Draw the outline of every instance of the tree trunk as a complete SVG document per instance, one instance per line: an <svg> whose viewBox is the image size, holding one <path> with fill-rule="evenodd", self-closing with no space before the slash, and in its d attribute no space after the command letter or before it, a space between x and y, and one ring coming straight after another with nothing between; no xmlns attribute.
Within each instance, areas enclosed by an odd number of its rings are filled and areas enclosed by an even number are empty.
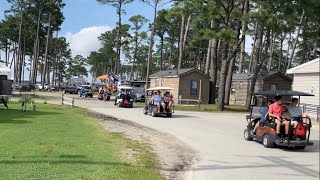
<svg viewBox="0 0 320 180"><path fill-rule="evenodd" d="M225 92L225 105L229 105L230 97L232 83L232 79L233 71L235 64L235 58L232 58L230 62L229 69L228 68L228 73L226 81Z"/></svg>
<svg viewBox="0 0 320 180"><path fill-rule="evenodd" d="M254 55L253 57L254 53L253 53L256 49L257 33L258 22L255 23L254 34L254 38L253 47L250 59L249 72L251 73L253 72L254 62Z"/></svg>
<svg viewBox="0 0 320 180"><path fill-rule="evenodd" d="M287 67L289 63L289 59L290 53L289 55L290 51L290 47L292 35L293 34L289 33L289 39L287 45L288 43L286 55L286 60L284 66L283 72L285 72Z"/></svg>
<svg viewBox="0 0 320 180"><path fill-rule="evenodd" d="M36 34L36 38L34 46L34 58L32 64L33 64L32 67L31 79L31 83L36 84L37 75L37 71L39 58L39 40L40 42L39 37L40 27L42 12L42 8L39 8L38 12L37 27Z"/></svg>
<svg viewBox="0 0 320 180"><path fill-rule="evenodd" d="M243 69L244 69L243 65L245 54L246 54L245 49L245 42L246 44L245 38L241 44L241 50L239 64L239 73L243 73ZM243 11L243 15L246 15L248 13L249 9L249 0L243 0L243 6L244 10ZM242 35L245 35L245 32L247 28L247 22L244 20L242 20Z"/></svg>
<svg viewBox="0 0 320 180"><path fill-rule="evenodd" d="M168 68L166 69L170 70L172 63L173 53L174 43L172 39L170 42L170 53L168 63Z"/></svg>
<svg viewBox="0 0 320 180"><path fill-rule="evenodd" d="M16 69L17 74L15 74L15 82L19 82L19 84L20 84L22 65L22 36L23 20L23 10L21 6L20 8L20 16L21 16L20 18L19 33L18 45L17 62L17 71Z"/></svg>
<svg viewBox="0 0 320 180"><path fill-rule="evenodd" d="M181 26L180 33L179 48L179 55L178 68L176 69L180 70L181 68L183 57L183 48L184 28L185 20L185 16L183 13L182 17Z"/></svg>
<svg viewBox="0 0 320 180"><path fill-rule="evenodd" d="M116 58L114 70L114 73L117 74L119 73L120 61L121 44L121 33L122 29L121 31L122 25L122 1L118 1L119 5L118 14L118 23L119 27L117 32L117 36L116 51Z"/></svg>
<svg viewBox="0 0 320 180"><path fill-rule="evenodd" d="M252 96L254 92L256 82L259 71L262 64L260 61L260 55L262 47L263 31L263 27L261 24L257 24L257 30L258 32L256 37L255 46L256 48L254 49L253 56L253 62L254 66L252 70L253 70L253 76L251 79L249 86L249 90L247 96L246 106L249 110L250 107Z"/></svg>
<svg viewBox="0 0 320 180"><path fill-rule="evenodd" d="M42 87L44 87L44 83L45 85L46 81L50 81L50 77L49 76L49 80L46 75L47 71L48 69L49 71L48 59L49 44L51 31L51 20L52 18L50 13L49 15L48 26L46 42L45 57L44 61L42 74L43 74L41 82L42 83ZM47 72L49 73L51 72Z"/></svg>
<svg viewBox="0 0 320 180"><path fill-rule="evenodd" d="M228 57L229 50L228 52L229 46L227 42L223 42L222 49L223 52L222 57L222 61L220 73L219 93L218 98L218 104L217 106L219 110L223 111L224 109L225 89L226 85L226 81L227 73L229 62L227 61Z"/></svg>
<svg viewBox="0 0 320 180"><path fill-rule="evenodd" d="M213 53L210 53L214 50L212 48L213 44L212 46L213 42L212 39L210 39L208 44L207 55L205 66L205 70L204 72L205 74L209 74L210 62L212 58L211 59L211 54Z"/></svg>
<svg viewBox="0 0 320 180"><path fill-rule="evenodd" d="M133 79L133 74L135 63L137 57L138 45L138 34L136 31L135 36L135 45L134 54L132 68L131 66L130 78L131 82Z"/></svg>
<svg viewBox="0 0 320 180"><path fill-rule="evenodd" d="M284 37L282 33L281 32L280 39L281 37L280 42L280 49L278 63L278 72L281 72L281 66L283 55L283 43L285 38Z"/></svg>
<svg viewBox="0 0 320 180"><path fill-rule="evenodd" d="M150 37L150 41L148 55L147 65L146 82L146 89L150 88L149 87L149 78L151 69L152 59L153 58L152 55L154 43L154 40L156 32L156 28L155 24L157 19L157 7L159 2L160 1L156 0L154 6L154 17L153 21L152 30ZM148 96L148 92L146 91L145 90L145 95L146 97ZM148 103L147 97L146 99L145 100L146 105Z"/></svg>
<svg viewBox="0 0 320 180"><path fill-rule="evenodd" d="M161 43L160 49L161 47L160 52L160 71L164 70L163 69L163 53L164 41L164 37L163 36L159 38L161 38L160 44Z"/></svg>
<svg viewBox="0 0 320 180"><path fill-rule="evenodd" d="M272 68L273 53L274 38L274 33L272 30L271 32L270 45L269 50L270 48L269 55L268 70L268 72L271 72Z"/></svg>
<svg viewBox="0 0 320 180"><path fill-rule="evenodd" d="M218 71L217 64L217 52L218 42L220 42L216 39L212 39L212 48L210 58L211 63L210 64L210 89L209 100L209 104L215 104L216 94L217 76L217 69Z"/></svg>
<svg viewBox="0 0 320 180"><path fill-rule="evenodd" d="M185 31L183 41L183 45L182 48L183 46L183 51L184 51L186 47L186 43L189 31L191 20L192 15L190 14L188 17L188 18Z"/></svg>
<svg viewBox="0 0 320 180"><path fill-rule="evenodd" d="M300 31L304 18L305 11L303 10L299 23L297 31L297 34L293 44L291 54L290 52L290 57L288 63L287 69L290 69L291 67L292 61L295 51L297 43L298 43Z"/></svg>

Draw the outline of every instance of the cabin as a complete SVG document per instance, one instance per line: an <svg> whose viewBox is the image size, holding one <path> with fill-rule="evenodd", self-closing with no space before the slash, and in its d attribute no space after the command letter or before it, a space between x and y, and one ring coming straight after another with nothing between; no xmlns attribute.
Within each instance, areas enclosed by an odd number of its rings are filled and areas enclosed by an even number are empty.
<svg viewBox="0 0 320 180"><path fill-rule="evenodd" d="M188 68L190 69L170 70L164 71L160 71L151 75L150 76L150 87L152 88L161 86L170 87L175 90L170 90L173 96L175 100L179 98L189 100L199 100L200 98L202 104L208 104L209 100L210 81L210 77L199 70L194 68ZM187 103L192 104L194 101L188 101Z"/></svg>
<svg viewBox="0 0 320 180"><path fill-rule="evenodd" d="M292 83L292 79L284 74L279 72L261 72L263 73L259 73L257 79L255 87L255 92L270 90L291 90ZM254 75L250 73L238 73L233 75L232 79L232 83L229 102L232 105L244 105L246 104L247 96L250 86L249 86L251 79Z"/></svg>
<svg viewBox="0 0 320 180"><path fill-rule="evenodd" d="M304 106L304 111L306 111L310 114L317 114L318 116L318 122L320 118L320 90L319 86L320 78L320 58L318 58L313 60L295 67L290 69L285 72L288 74L294 75L293 80L292 90L313 94L315 96L307 96L301 97L300 102L305 105Z"/></svg>
<svg viewBox="0 0 320 180"><path fill-rule="evenodd" d="M320 58L316 59L308 62L298 66L290 69L285 73L294 75L293 80L292 89L296 91L299 91L307 93L313 94L316 96L305 97L301 97L301 102L303 103L317 105L319 106L320 102L319 90L320 90L319 86L320 78L320 63L319 65Z"/></svg>

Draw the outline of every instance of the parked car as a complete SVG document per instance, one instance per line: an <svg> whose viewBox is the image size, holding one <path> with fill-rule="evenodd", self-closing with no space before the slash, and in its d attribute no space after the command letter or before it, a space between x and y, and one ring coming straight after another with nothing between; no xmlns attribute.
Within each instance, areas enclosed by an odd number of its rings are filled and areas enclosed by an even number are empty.
<svg viewBox="0 0 320 180"><path fill-rule="evenodd" d="M145 89L141 87L135 87L133 90L133 100L136 102L144 102L145 100Z"/></svg>
<svg viewBox="0 0 320 180"><path fill-rule="evenodd" d="M21 92L28 92L34 89L35 87L35 86L28 82L21 82L20 85L19 85L15 87L16 89L17 90Z"/></svg>
<svg viewBox="0 0 320 180"><path fill-rule="evenodd" d="M79 88L76 86L67 86L62 88L62 91L65 95L66 93L75 94L79 94L80 92Z"/></svg>

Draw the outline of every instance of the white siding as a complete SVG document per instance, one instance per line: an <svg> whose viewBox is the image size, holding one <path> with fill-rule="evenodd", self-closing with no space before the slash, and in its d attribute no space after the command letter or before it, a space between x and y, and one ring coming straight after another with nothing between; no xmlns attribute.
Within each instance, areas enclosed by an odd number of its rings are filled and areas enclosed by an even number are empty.
<svg viewBox="0 0 320 180"><path fill-rule="evenodd" d="M294 74L303 73L314 73L318 72L319 73L320 71L319 66L320 68L319 64L319 60L315 61L314 63L308 64L308 65L301 68L297 69L293 71Z"/></svg>
<svg viewBox="0 0 320 180"><path fill-rule="evenodd" d="M316 96L306 97L301 97L301 103L313 104L314 105L319 105L319 95L320 91L319 87L320 77L319 79L320 73L309 73L307 74L294 74L293 90L309 93L311 93L311 90L314 89L314 95Z"/></svg>

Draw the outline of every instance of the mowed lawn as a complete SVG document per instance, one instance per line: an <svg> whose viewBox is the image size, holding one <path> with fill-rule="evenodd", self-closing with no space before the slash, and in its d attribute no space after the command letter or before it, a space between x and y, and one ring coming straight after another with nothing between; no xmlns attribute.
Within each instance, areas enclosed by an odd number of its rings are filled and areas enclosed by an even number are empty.
<svg viewBox="0 0 320 180"><path fill-rule="evenodd" d="M163 179L159 172L155 167L155 158L148 152L144 146L128 140L118 133L108 133L103 127L99 125L100 120L90 117L84 109L49 105L37 105L37 112L21 112L20 106L9 104L10 109L6 110L0 104L0 179L103 179Z"/></svg>

